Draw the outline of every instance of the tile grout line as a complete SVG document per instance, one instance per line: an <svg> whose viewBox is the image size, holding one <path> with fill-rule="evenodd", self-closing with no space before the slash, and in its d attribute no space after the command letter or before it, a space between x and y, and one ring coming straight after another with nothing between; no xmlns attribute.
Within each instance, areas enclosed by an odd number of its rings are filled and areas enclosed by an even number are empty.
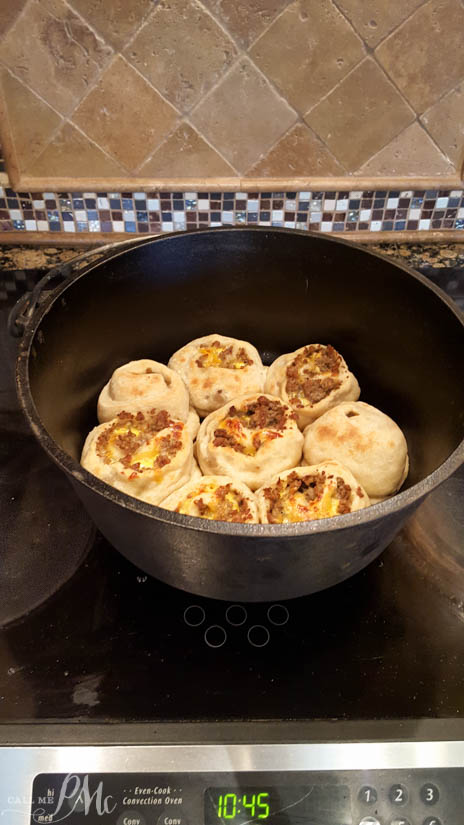
<svg viewBox="0 0 464 825"><path fill-rule="evenodd" d="M24 15L28 7L32 5L33 0L26 0L24 5L15 19L11 22L7 28L3 33L2 37L0 39L0 46L5 41L7 37L14 27L18 24L20 20Z"/></svg>
<svg viewBox="0 0 464 825"><path fill-rule="evenodd" d="M391 36L395 33L421 8L429 2L432 0L421 0L418 6L413 9L409 14L380 40L376 45L372 47L364 40L364 36L359 32L358 32L354 23L339 5L340 0L332 0L332 1L339 11L361 38L365 44L366 48L370 49L373 51L379 47Z"/></svg>

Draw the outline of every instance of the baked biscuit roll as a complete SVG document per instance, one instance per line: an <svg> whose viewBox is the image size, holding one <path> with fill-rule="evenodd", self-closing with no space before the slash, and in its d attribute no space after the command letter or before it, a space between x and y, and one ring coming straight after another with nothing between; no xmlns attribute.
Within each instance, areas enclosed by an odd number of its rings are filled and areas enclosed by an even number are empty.
<svg viewBox="0 0 464 825"><path fill-rule="evenodd" d="M200 419L198 414L194 408L190 406L188 414L186 421L186 428L194 441L199 431L200 423Z"/></svg>
<svg viewBox="0 0 464 825"><path fill-rule="evenodd" d="M171 417L167 411L139 413L120 412L112 421L96 426L88 435L82 451L81 464L92 473L119 490L151 504L158 504L165 498L189 479L193 470L193 443L184 423Z"/></svg>
<svg viewBox="0 0 464 825"><path fill-rule="evenodd" d="M198 480L189 482L161 502L161 506L179 513L214 520L244 523L258 523L259 521L255 497L249 488L243 483L227 476L207 475Z"/></svg>
<svg viewBox="0 0 464 825"><path fill-rule="evenodd" d="M265 370L258 351L248 342L216 334L212 334L195 339L177 351L169 360L169 367L181 375L189 390L191 402L200 416L204 417L237 396L255 392L262 392L264 388Z"/></svg>
<svg viewBox="0 0 464 825"><path fill-rule="evenodd" d="M296 414L298 423L302 429L332 407L345 400L357 400L361 392L356 378L349 370L343 358L331 345L312 344L303 347L292 353L282 355L273 362L268 370L265 385L265 391L281 398L285 402L291 405Z"/></svg>
<svg viewBox="0 0 464 825"><path fill-rule="evenodd" d="M370 498L380 500L398 491L407 476L409 467L407 443L404 435L398 425L388 416L374 407L364 402L344 402L330 410L305 429L304 456L309 464L331 458L339 461L351 471L365 489Z"/></svg>
<svg viewBox="0 0 464 825"><path fill-rule="evenodd" d="M293 411L279 399L270 395L254 394L239 398L210 414L201 424L196 444L196 455L203 473L207 475L228 475L242 481L254 490L261 486L265 480L277 472L296 466L301 458L303 437L298 428Z"/></svg>
<svg viewBox="0 0 464 825"><path fill-rule="evenodd" d="M348 469L335 461L327 461L310 466L300 466L278 474L256 492L259 516L262 523L278 524L319 519L345 514L369 506L369 497Z"/></svg>
<svg viewBox="0 0 464 825"><path fill-rule="evenodd" d="M164 364L148 359L140 359L123 365L114 371L109 381L101 391L98 401L97 413L99 422L103 423L112 419L120 412L125 411L135 412L139 411L148 412L154 408L158 410L167 410L172 417L186 422L189 412L189 397L187 388L178 373L170 369Z"/></svg>

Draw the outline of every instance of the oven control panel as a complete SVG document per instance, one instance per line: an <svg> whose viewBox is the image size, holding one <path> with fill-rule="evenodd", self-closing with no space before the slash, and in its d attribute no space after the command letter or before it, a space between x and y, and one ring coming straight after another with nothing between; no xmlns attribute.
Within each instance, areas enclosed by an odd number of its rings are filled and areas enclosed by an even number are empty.
<svg viewBox="0 0 464 825"><path fill-rule="evenodd" d="M63 822L69 825L462 825L464 821L464 768L443 769L311 771L253 771L190 773L41 773L33 779L30 825L50 825Z"/></svg>

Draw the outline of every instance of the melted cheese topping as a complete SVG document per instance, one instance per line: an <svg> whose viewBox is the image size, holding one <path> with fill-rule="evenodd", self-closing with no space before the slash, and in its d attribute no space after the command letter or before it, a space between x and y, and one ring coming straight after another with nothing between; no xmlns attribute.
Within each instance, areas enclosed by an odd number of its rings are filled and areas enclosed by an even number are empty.
<svg viewBox="0 0 464 825"><path fill-rule="evenodd" d="M242 421L249 421L252 416L243 416L240 421L238 418L230 417L224 419L218 424L218 428L223 429L227 432L233 435L243 448L240 452L245 455L251 456L255 456L262 445L277 438L281 438L283 434L271 429L250 429L243 426Z"/></svg>
<svg viewBox="0 0 464 825"><path fill-rule="evenodd" d="M227 348L226 346L202 346L200 349L200 355L203 367L219 367L229 369L241 369L248 366L248 362L241 360L235 352L228 358L226 364L222 363L219 355L224 352Z"/></svg>
<svg viewBox="0 0 464 825"><path fill-rule="evenodd" d="M338 511L340 500L334 495L336 491L336 482L330 479L326 481L322 495L312 500L306 495L304 491L295 492L290 496L286 488L281 496L282 518L277 520L281 523L290 523L331 517L338 515Z"/></svg>
<svg viewBox="0 0 464 825"><path fill-rule="evenodd" d="M219 486L209 482L209 484L200 484L183 499L176 508L176 511L182 514L189 515L198 516L199 512L195 501L201 497L210 510L206 513L201 513L202 517L214 520L218 519L219 513L218 501L214 496ZM240 511L237 499L237 493L234 491L228 491L224 497L225 501L229 502L233 510L238 514Z"/></svg>

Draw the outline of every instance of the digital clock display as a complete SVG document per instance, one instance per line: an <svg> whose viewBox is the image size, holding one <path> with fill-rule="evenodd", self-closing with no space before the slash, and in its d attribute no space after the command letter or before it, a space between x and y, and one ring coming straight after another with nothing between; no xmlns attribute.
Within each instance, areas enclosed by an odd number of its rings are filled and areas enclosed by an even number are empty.
<svg viewBox="0 0 464 825"><path fill-rule="evenodd" d="M310 786L271 786L257 786L247 787L210 787L205 792L205 825L260 825L302 825L352 825L349 787L340 785Z"/></svg>

